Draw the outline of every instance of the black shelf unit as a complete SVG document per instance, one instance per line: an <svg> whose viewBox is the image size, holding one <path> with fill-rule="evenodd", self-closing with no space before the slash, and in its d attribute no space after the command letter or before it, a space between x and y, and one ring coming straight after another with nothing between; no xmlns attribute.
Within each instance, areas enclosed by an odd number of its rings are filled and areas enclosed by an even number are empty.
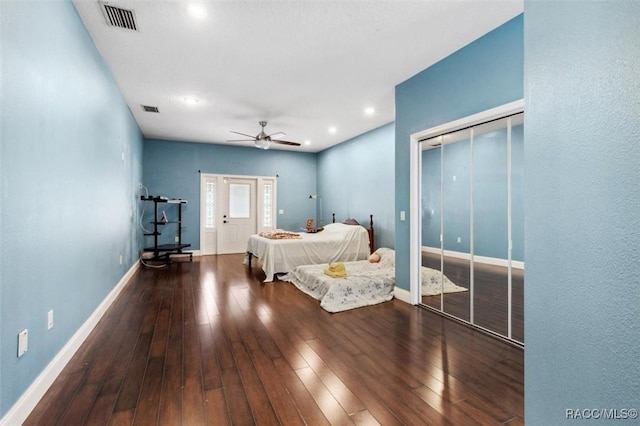
<svg viewBox="0 0 640 426"><path fill-rule="evenodd" d="M182 206L188 201L180 199L169 199L165 197L153 196L140 196L141 201L152 201L154 204L154 219L151 223L153 224L154 228L153 232L145 233L144 236L153 236L153 246L144 248L143 251L147 253L153 253L152 257L143 257L145 262L152 262L171 263L171 256L189 256L189 260L193 261L193 254L183 252L183 249L190 247L191 244L182 243ZM158 236L160 236L159 228L170 224L177 224L177 242L168 244L158 244ZM158 220L158 204L177 204L178 216L177 221L170 221Z"/></svg>

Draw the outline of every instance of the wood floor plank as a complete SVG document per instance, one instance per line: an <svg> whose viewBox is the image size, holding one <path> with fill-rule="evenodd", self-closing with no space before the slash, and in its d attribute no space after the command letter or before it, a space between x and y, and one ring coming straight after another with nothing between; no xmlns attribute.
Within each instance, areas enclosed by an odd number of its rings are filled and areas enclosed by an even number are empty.
<svg viewBox="0 0 640 426"><path fill-rule="evenodd" d="M332 395L339 403L348 415L350 415L365 410L365 406L362 403L349 389L313 349L305 342L301 342L298 347L300 352L316 375L322 382Z"/></svg>
<svg viewBox="0 0 640 426"><path fill-rule="evenodd" d="M361 411L350 415L351 419L355 425L364 425L368 426L379 425L381 424L366 410Z"/></svg>
<svg viewBox="0 0 640 426"><path fill-rule="evenodd" d="M151 357L148 363L138 399L134 420L134 424L144 426L157 424L158 419L159 405L162 387L162 383L164 376L164 357Z"/></svg>
<svg viewBox="0 0 640 426"><path fill-rule="evenodd" d="M26 420L23 425L33 426L50 422L49 424L55 424L64 414L69 408L68 401L72 400L74 395L76 394L83 380L84 375L82 371L78 371L61 376L52 386Z"/></svg>
<svg viewBox="0 0 640 426"><path fill-rule="evenodd" d="M95 399L90 408L85 421L84 424L97 426L100 425L108 425L115 403L117 395L113 394L107 394L105 395L99 396Z"/></svg>
<svg viewBox="0 0 640 426"><path fill-rule="evenodd" d="M296 370L296 373L311 395L320 409L331 424L338 424L342 425L353 424L349 417L349 415L322 382L311 367Z"/></svg>
<svg viewBox="0 0 640 426"><path fill-rule="evenodd" d="M321 426L328 425L329 422L317 404L312 396L291 366L284 358L274 359L273 363L278 372L280 379L287 389L295 403L297 408L305 422L309 425L316 425Z"/></svg>
<svg viewBox="0 0 640 426"><path fill-rule="evenodd" d="M213 426L226 426L231 424L228 414L224 393L222 388L212 389L205 392L205 400L206 424Z"/></svg>
<svg viewBox="0 0 640 426"><path fill-rule="evenodd" d="M202 425L206 423L205 404L205 398L202 383L199 377L185 377L183 393L183 409L182 413L183 417L183 424L188 425Z"/></svg>
<svg viewBox="0 0 640 426"><path fill-rule="evenodd" d="M257 424L264 425L278 424L278 419L276 414L251 360L246 347L240 342L236 342L232 344L232 348L237 364L239 373L246 396L249 403L252 408L254 418Z"/></svg>
<svg viewBox="0 0 640 426"><path fill-rule="evenodd" d="M161 396L159 404L158 424L179 425L182 423L183 399L183 387L182 366L174 365L167 365L165 362L165 368L162 385Z"/></svg>
<svg viewBox="0 0 640 426"><path fill-rule="evenodd" d="M235 367L223 369L222 373L224 390L229 414L232 424L246 425L250 424L254 424L253 414L252 413L248 398L242 385L240 375Z"/></svg>
<svg viewBox="0 0 640 426"><path fill-rule="evenodd" d="M367 409L367 413L371 414L380 423L386 425L401 425L402 423L396 416L391 408L387 405L387 401L383 401L379 397L373 390L368 387L363 379L362 375L369 375L369 372L361 371L350 353L345 353L339 350L325 348L318 339L307 342L327 363L336 373L345 384L357 397L364 405Z"/></svg>
<svg viewBox="0 0 640 426"><path fill-rule="evenodd" d="M250 354L254 365L266 392L268 397L281 424L290 425L304 425L305 423L297 409L295 403L288 392L269 357L262 351L252 351Z"/></svg>
<svg viewBox="0 0 640 426"><path fill-rule="evenodd" d="M522 350L429 311L394 300L386 303L336 314L321 310L319 303L286 282L263 283L264 272L242 265L242 255L219 255L176 260L162 269L141 268L132 278L28 418L24 425L217 425L279 424L284 425L372 424L391 425L453 425L496 424L519 425L523 423L524 362ZM500 314L485 320L498 324ZM453 274L465 274L462 268Z"/></svg>

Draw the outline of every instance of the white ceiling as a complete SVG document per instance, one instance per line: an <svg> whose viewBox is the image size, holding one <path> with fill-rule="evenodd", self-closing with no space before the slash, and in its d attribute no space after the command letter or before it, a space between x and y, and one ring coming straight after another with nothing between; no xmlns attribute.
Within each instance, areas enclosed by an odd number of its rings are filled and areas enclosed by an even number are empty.
<svg viewBox="0 0 640 426"><path fill-rule="evenodd" d="M224 144L229 139L239 139L230 130L256 135L260 130L259 121L268 120L267 133L286 132L285 140L311 143L297 148L274 144L271 148L316 152L393 121L395 86L522 12L522 0L440 1L284 0L278 1L202 0L193 2L206 9L206 17L198 19L189 14L189 0L112 0L109 5L134 10L138 31L109 27L97 0L72 0L103 58L111 69L121 91L145 137L183 141ZM144 112L141 105L158 106L159 114ZM189 97L199 99L194 105L184 102ZM376 108L371 116L364 113L366 107ZM328 130L332 125L337 129L332 135ZM234 145L253 145L234 141Z"/></svg>

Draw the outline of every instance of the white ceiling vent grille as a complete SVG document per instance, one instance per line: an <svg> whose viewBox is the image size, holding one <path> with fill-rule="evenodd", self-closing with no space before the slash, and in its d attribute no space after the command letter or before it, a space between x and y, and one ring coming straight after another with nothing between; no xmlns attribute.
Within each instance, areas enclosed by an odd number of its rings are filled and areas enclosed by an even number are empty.
<svg viewBox="0 0 640 426"><path fill-rule="evenodd" d="M108 24L111 26L137 31L138 27L137 23L136 23L134 11L116 7L104 2L100 2L101 8Z"/></svg>

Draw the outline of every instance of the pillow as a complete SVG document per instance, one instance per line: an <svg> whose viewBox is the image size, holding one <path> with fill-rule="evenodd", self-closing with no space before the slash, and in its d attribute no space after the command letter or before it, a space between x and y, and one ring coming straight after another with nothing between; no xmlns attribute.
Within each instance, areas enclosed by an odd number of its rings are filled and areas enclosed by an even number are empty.
<svg viewBox="0 0 640 426"><path fill-rule="evenodd" d="M395 252L393 249L382 247L377 249L374 253L380 256L380 260L378 263L381 268L391 267L395 267Z"/></svg>
<svg viewBox="0 0 640 426"><path fill-rule="evenodd" d="M349 225L361 225L354 219L350 218L348 219L347 219L343 222L342 223Z"/></svg>

